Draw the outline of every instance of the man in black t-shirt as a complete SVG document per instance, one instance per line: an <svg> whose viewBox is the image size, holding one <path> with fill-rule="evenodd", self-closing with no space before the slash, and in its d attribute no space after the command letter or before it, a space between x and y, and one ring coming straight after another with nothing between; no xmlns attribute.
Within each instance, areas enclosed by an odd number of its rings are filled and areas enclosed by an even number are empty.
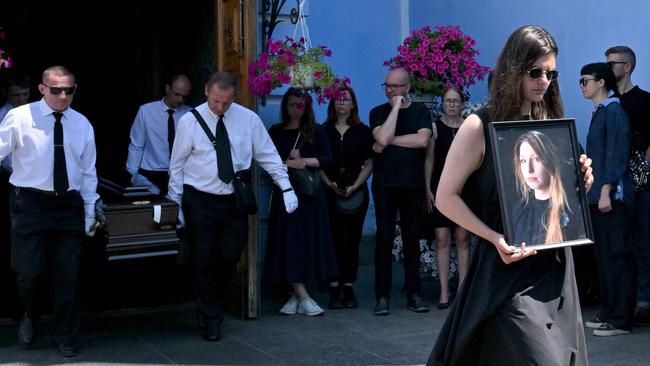
<svg viewBox="0 0 650 366"><path fill-rule="evenodd" d="M377 227L375 255L375 290L377 303L374 311L375 315L386 315L390 313L389 302L392 283L392 251L395 234L396 219L399 212L403 246L407 299L407 307L414 312L428 312L428 307L419 296L421 286L419 274L420 253L419 244L419 235L420 231L418 217L421 205L425 196L424 183L424 171L425 151L432 133L431 113L422 104L412 103L407 96L410 90L409 74L403 69L396 69L389 72L383 85L389 102L371 109L369 121L376 142L373 148L375 152L372 188L374 198Z"/></svg>
<svg viewBox="0 0 650 366"><path fill-rule="evenodd" d="M632 49L626 46L616 46L608 49L605 53L607 60L616 76L618 90L616 95L620 98L621 104L629 118L632 135L632 147L645 153L645 158L650 161L650 94L632 83L631 76L636 64L636 57ZM635 317L638 322L646 323L650 322L650 191L636 193L635 217L637 221L634 230L633 237L636 243L636 249L638 273L637 294L637 305Z"/></svg>

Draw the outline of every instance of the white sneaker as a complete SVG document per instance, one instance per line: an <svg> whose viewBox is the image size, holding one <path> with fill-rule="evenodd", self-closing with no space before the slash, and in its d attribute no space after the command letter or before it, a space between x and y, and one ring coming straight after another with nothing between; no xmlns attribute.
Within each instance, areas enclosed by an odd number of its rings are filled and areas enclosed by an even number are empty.
<svg viewBox="0 0 650 366"><path fill-rule="evenodd" d="M317 316L325 313L324 311L312 298L308 297L298 305L297 313L302 314L309 316Z"/></svg>
<svg viewBox="0 0 650 366"><path fill-rule="evenodd" d="M299 304L298 299L294 296L292 295L289 299L284 305L278 312L279 314L284 315L295 315L298 310Z"/></svg>

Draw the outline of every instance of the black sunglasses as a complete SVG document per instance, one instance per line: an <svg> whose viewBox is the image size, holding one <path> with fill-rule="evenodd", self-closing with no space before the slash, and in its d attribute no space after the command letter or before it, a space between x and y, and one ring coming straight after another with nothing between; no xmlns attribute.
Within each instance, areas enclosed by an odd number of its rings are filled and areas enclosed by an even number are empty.
<svg viewBox="0 0 650 366"><path fill-rule="evenodd" d="M43 84L46 87L50 89L50 93L54 95L60 95L64 91L66 95L70 95L74 94L76 90L76 86L66 87L51 87L47 85Z"/></svg>
<svg viewBox="0 0 650 366"><path fill-rule="evenodd" d="M545 74L548 81L552 81L556 79L558 77L559 73L556 69L544 70L538 67L534 67L530 69L527 72L531 79L538 79L543 75Z"/></svg>
<svg viewBox="0 0 650 366"><path fill-rule="evenodd" d="M581 86L585 86L587 85L589 81L593 80L597 80L594 78L580 78L579 81L579 85Z"/></svg>

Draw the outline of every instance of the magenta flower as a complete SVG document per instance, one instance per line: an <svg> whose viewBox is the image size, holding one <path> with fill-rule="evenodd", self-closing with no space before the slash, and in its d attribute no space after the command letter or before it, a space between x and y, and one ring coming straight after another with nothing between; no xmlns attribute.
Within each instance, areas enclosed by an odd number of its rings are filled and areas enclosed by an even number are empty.
<svg viewBox="0 0 650 366"><path fill-rule="evenodd" d="M273 89L288 85L304 88L316 96L317 103L323 103L327 100L342 94L341 87L350 83L347 77L341 79L336 76L330 66L325 63L324 58L331 57L332 53L327 46L318 46L310 49L306 44L306 39L300 38L297 42L289 36L283 41L269 39L267 46L267 50L261 53L258 59L248 65L248 75L247 84L250 92L257 96L268 96ZM307 83L313 79L314 86Z"/></svg>
<svg viewBox="0 0 650 366"><path fill-rule="evenodd" d="M440 96L445 87L452 86L465 88L480 80L491 70L487 67L480 65L475 58L480 52L474 48L475 42L471 37L462 33L459 26L444 25L433 28L428 26L412 31L397 48L398 55L382 63L391 69L403 68L413 76L412 89L417 93L432 93Z"/></svg>

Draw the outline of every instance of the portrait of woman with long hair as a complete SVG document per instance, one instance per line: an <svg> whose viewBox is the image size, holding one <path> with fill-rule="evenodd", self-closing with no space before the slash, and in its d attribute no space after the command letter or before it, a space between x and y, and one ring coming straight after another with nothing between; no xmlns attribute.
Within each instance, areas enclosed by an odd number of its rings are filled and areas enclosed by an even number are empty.
<svg viewBox="0 0 650 366"><path fill-rule="evenodd" d="M511 243L516 246L525 243L529 245L556 243L564 241L566 237L565 232L570 220L570 210L561 177L560 160L557 149L549 137L540 131L529 131L519 136L515 144L513 161L517 190L521 198L513 208L512 219L514 230L514 237Z"/></svg>

